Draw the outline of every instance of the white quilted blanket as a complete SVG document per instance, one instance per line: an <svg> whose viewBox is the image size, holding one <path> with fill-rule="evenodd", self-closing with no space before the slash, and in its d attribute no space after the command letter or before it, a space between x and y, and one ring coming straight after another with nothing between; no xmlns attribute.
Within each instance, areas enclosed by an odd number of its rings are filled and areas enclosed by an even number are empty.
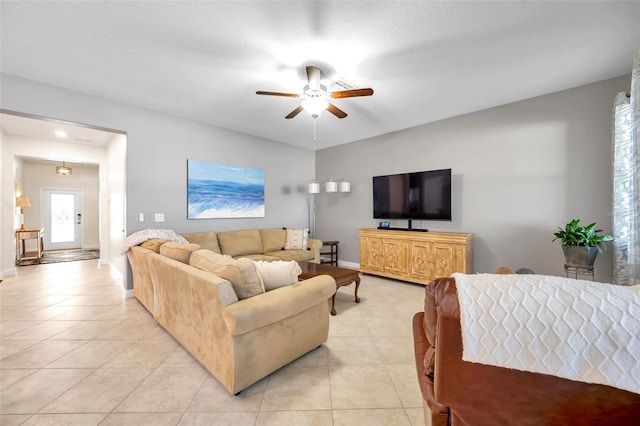
<svg viewBox="0 0 640 426"><path fill-rule="evenodd" d="M463 359L467 361L557 376L577 381L607 385L640 394L640 286L627 287L588 281L541 275L454 274L460 306L463 348Z"/></svg>
<svg viewBox="0 0 640 426"><path fill-rule="evenodd" d="M121 254L125 254L129 249L150 239L157 238L166 239L184 244L188 244L188 242L185 238L178 234L174 230L168 229L147 229L138 231L131 234L125 238L121 246Z"/></svg>

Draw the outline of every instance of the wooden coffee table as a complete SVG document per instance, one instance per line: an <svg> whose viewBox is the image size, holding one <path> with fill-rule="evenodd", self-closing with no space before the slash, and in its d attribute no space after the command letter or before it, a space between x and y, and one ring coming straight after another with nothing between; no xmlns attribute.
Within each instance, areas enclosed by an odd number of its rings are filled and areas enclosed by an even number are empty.
<svg viewBox="0 0 640 426"><path fill-rule="evenodd" d="M359 270L350 269L332 266L328 264L318 264L310 262L299 262L302 272L297 279L303 280L320 275L330 275L336 282L336 293L333 294L332 301L331 314L336 316L335 303L335 296L339 287L349 285L355 281L355 302L359 303L358 291L360 282Z"/></svg>

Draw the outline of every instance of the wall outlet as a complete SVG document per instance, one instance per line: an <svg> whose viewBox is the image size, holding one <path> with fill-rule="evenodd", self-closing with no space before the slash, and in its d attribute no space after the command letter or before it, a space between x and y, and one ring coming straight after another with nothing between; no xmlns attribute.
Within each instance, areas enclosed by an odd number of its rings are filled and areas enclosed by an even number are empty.
<svg viewBox="0 0 640 426"><path fill-rule="evenodd" d="M145 218L144 217L144 213L139 213L138 220L139 218L139 222L144 222Z"/></svg>
<svg viewBox="0 0 640 426"><path fill-rule="evenodd" d="M165 220L165 215L162 213L155 213L155 222L164 222Z"/></svg>

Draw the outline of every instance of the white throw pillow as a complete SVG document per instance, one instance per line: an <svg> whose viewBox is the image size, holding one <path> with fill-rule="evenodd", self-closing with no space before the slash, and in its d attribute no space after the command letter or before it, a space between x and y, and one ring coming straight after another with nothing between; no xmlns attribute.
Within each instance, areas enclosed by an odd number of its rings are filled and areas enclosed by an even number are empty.
<svg viewBox="0 0 640 426"><path fill-rule="evenodd" d="M309 228L303 229L287 229L285 244L285 250L307 250L308 246L308 236Z"/></svg>
<svg viewBox="0 0 640 426"><path fill-rule="evenodd" d="M299 264L295 261L254 261L256 269L262 280L266 291L271 290L298 282L298 277L302 272Z"/></svg>

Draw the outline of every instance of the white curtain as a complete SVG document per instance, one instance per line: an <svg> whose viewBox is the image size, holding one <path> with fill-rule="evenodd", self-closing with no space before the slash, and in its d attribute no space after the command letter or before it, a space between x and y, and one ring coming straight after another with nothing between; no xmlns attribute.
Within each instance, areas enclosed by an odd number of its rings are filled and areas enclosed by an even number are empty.
<svg viewBox="0 0 640 426"><path fill-rule="evenodd" d="M640 197L638 192L640 188L640 172L638 168L640 164L640 50L638 50L634 58L631 89L630 93L619 93L614 101L613 160L613 198L612 203L613 263L613 280L615 284L624 285L631 285L640 284Z"/></svg>

